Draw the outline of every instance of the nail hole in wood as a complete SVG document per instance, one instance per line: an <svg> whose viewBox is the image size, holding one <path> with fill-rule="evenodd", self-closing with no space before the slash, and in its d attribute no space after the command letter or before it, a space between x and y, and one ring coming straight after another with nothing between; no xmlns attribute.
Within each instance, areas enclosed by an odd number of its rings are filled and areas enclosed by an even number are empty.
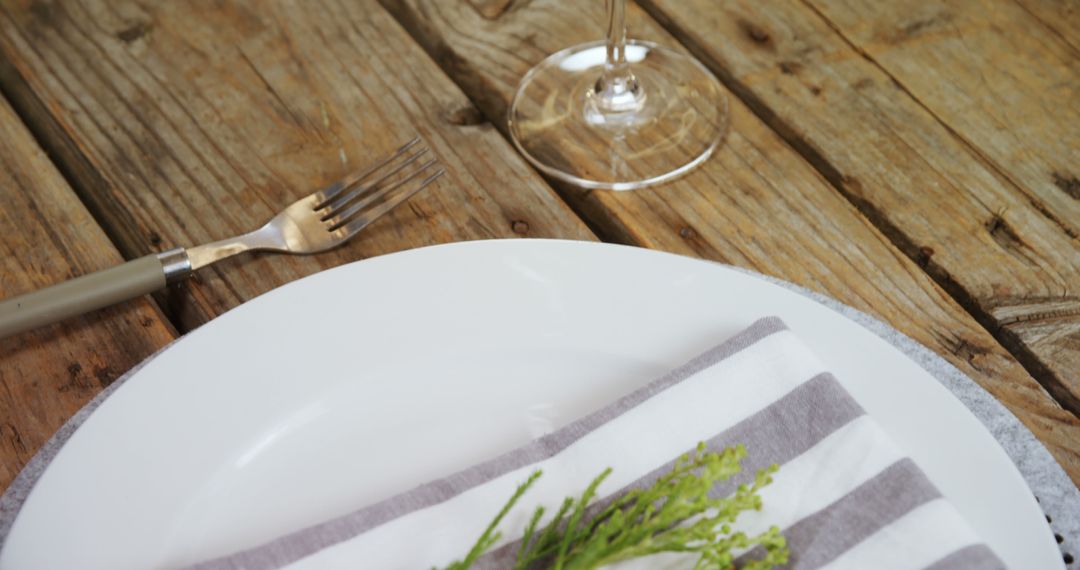
<svg viewBox="0 0 1080 570"><path fill-rule="evenodd" d="M787 75L794 75L798 73L802 68L802 64L794 61L783 61L778 64L778 66L781 72Z"/></svg>
<svg viewBox="0 0 1080 570"><path fill-rule="evenodd" d="M1057 172L1053 172L1052 177L1055 185L1069 196L1080 201L1080 180L1075 176L1068 176Z"/></svg>
<svg viewBox="0 0 1080 570"><path fill-rule="evenodd" d="M467 105L451 111L446 114L446 120L450 123L459 126L474 126L484 123L484 118L478 109L471 105Z"/></svg>
<svg viewBox="0 0 1080 570"><path fill-rule="evenodd" d="M737 25L749 39L758 44L767 45L771 43L771 36L765 29L755 23L744 20L738 20Z"/></svg>
<svg viewBox="0 0 1080 570"><path fill-rule="evenodd" d="M996 242L1004 248L1019 248L1025 245L1019 235L1005 219L999 214L994 214L984 225L987 230Z"/></svg>
<svg viewBox="0 0 1080 570"><path fill-rule="evenodd" d="M116 34L116 37L122 41L129 44L147 35L152 30L152 25L144 22L140 22L122 30Z"/></svg>

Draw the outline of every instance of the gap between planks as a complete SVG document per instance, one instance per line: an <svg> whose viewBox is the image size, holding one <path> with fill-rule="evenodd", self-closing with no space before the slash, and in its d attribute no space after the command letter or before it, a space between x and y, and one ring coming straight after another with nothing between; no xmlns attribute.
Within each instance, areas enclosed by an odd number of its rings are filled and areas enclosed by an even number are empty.
<svg viewBox="0 0 1080 570"><path fill-rule="evenodd" d="M746 85L712 59L705 48L697 43L650 0L634 0L642 9L714 73L720 81L756 115L823 176L834 189L850 203L894 245L921 268L968 313L1044 387L1063 408L1080 419L1080 402L1026 344L1009 327L1001 326L947 270L926 257L916 243L877 209L874 204L855 195L845 187L843 174L825 156L774 111ZM1004 183L1023 194L1022 188L1000 167L920 100L891 73L870 55L850 41L833 23L805 0L800 1L827 25L847 46L894 82L902 96L907 97L925 111L957 141L971 152L981 164L997 175ZM1045 208L1037 208L1071 237L1071 228Z"/></svg>
<svg viewBox="0 0 1080 570"><path fill-rule="evenodd" d="M74 170L79 169L101 186L106 182L74 147L75 143L67 135L11 62L0 56L0 94L6 99L37 145L45 151L47 157L70 188L83 207L87 209L112 246L120 253L124 260L132 260L142 255L124 247L124 240L120 239L116 229L131 221L118 220L107 221L111 218L96 207L94 201L86 199L88 190ZM176 313L172 310L171 291L181 284L148 296L148 300L164 318L177 337L187 333ZM111 208L112 214L121 217L125 210L121 208ZM66 157L58 161L56 157Z"/></svg>

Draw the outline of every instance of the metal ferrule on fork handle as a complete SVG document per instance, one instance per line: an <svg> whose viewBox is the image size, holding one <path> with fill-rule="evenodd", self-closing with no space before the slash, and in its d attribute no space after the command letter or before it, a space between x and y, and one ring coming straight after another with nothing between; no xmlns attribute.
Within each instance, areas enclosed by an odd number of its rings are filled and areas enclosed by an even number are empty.
<svg viewBox="0 0 1080 570"><path fill-rule="evenodd" d="M191 262L186 249L182 247L179 247L157 254L157 258L161 263L166 285L171 285L187 278L193 271Z"/></svg>

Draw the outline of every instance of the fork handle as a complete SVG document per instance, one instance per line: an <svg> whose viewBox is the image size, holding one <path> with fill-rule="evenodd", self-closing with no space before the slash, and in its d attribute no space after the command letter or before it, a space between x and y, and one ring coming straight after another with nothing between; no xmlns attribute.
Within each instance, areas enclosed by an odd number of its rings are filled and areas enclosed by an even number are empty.
<svg viewBox="0 0 1080 570"><path fill-rule="evenodd" d="M191 272L185 250L178 248L163 253L148 255L117 266L83 276L36 291L0 301L0 338L144 295L162 288L168 284L187 276Z"/></svg>

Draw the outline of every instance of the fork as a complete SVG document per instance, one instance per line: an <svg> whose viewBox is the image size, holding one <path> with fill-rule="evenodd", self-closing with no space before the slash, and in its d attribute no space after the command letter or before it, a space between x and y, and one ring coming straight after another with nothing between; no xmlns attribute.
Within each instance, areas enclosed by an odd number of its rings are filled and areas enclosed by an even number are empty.
<svg viewBox="0 0 1080 570"><path fill-rule="evenodd" d="M310 254L324 251L342 244L373 222L436 180L444 171L434 158L420 161L429 151L417 137L365 170L350 175L289 205L259 229L246 234L186 249L181 247L150 255L30 293L0 301L0 338L150 293L186 278L201 268L240 253L250 251L269 251L294 254Z"/></svg>

